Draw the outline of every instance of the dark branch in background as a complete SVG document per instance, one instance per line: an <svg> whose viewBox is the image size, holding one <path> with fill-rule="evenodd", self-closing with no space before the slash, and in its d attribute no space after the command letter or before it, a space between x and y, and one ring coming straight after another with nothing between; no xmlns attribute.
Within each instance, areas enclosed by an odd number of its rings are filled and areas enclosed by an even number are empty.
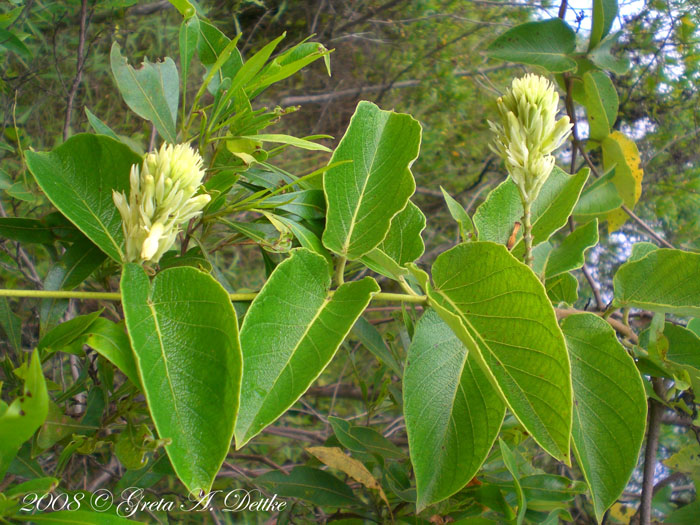
<svg viewBox="0 0 700 525"><path fill-rule="evenodd" d="M407 66L394 76L394 78L389 82L385 88L381 90L377 97L376 102L379 103L385 95L403 75L409 71L418 64L423 62L427 58L461 40L476 33L481 30L487 27L487 25L478 25L466 31L465 31L448 41L440 44L425 54L414 60ZM493 17L484 21L490 21Z"/></svg>
<svg viewBox="0 0 700 525"><path fill-rule="evenodd" d="M65 141L69 138L71 120L75 98L81 81L85 63L85 44L87 27L89 23L87 9L87 0L82 0L81 5L79 42L77 52L76 74L68 96L66 114L63 130L63 140Z"/></svg>
<svg viewBox="0 0 700 525"><path fill-rule="evenodd" d="M661 420L661 415L664 409L663 405L654 399L649 398L649 407L647 441L645 451L645 455L641 499L638 511L640 519L640 525L650 525L652 514L652 499L654 491L654 478L656 463L656 458L659 441ZM658 378L652 378L652 384L657 395L664 400L664 389L662 379Z"/></svg>
<svg viewBox="0 0 700 525"><path fill-rule="evenodd" d="M338 32L342 32L358 24L360 24L370 19L380 13L398 5L406 1L407 0L390 0L376 9L371 11L360 17L354 20L348 22L336 30Z"/></svg>
<svg viewBox="0 0 700 525"><path fill-rule="evenodd" d="M279 102L279 105L284 106L310 104L320 104L337 99L356 97L366 93L380 92L392 89L411 88L419 86L424 80L418 79L412 79L393 83L366 86L310 95L291 95L283 97ZM516 65L501 65L474 71L458 71L452 74L456 77L468 77L486 74L496 71L517 67Z"/></svg>

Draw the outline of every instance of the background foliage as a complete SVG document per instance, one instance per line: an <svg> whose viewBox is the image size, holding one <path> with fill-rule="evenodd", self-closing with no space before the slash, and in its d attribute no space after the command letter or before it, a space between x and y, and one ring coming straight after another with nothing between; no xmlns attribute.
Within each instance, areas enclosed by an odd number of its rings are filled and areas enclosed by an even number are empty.
<svg viewBox="0 0 700 525"><path fill-rule="evenodd" d="M138 319L149 293L161 294L163 305L155 317L168 316L179 278L192 282L191 293L218 297L220 303L200 319L210 327L231 326L226 295L191 266L212 273L229 293L267 289L274 298L276 281L303 280L307 268L327 277L308 285L315 297L289 297L299 307L317 308L308 315L336 315L334 302L324 303L331 277L329 261L304 249L288 254L293 246L319 247L325 214L320 171L294 190L302 195L292 203L286 183L344 157L342 147L331 157L361 98L412 116L422 125L420 155L410 168L417 184L413 200L428 218L421 242L397 266L416 260L432 266L432 284L422 283L437 305L445 306L458 291L441 291L441 282L456 272L449 260L468 248L451 248L476 228L480 239L506 244L521 213L500 161L489 149L487 118L496 119L495 99L514 77L543 66L554 72L570 114L578 119L578 135L560 153L559 165L576 177L555 172L549 182L552 207L542 206L540 256L548 298L561 309L563 335L570 350L573 398L580 401L580 384L617 399L614 386L642 377L650 405L645 445L637 458L644 427L609 424L616 412L637 423L645 418L645 401L634 396L609 408L589 397L574 410L574 463L568 466L543 452L564 458L569 439L545 438L512 405L498 434L505 408L472 356L466 361L470 374L456 375L449 361L465 358L465 341L485 332L472 315L469 334L458 338L433 310L424 314L421 305L368 302L375 290L360 262L348 262L344 293L361 317L344 310L346 340L323 343L336 356L318 378L311 373L297 391L285 384L269 386L285 409L239 419L235 432L239 450L227 450L227 428L212 428L208 469L221 467L213 488L255 488L293 501L282 515L142 511L134 519L159 522L355 521L433 523L467 520L592 523L661 520L690 524L700 512L695 495L699 463L700 431L694 394L698 379L698 329L684 320L697 314L697 256L654 249L643 223L676 249L700 250L698 153L699 3L692 1L621 2L617 14L595 27L593 9L608 10L612 2L561 4L431 0L200 2L196 16L221 45L212 55L187 38L194 29L170 3L126 0L49 2L20 0L3 4L0 19L2 134L0 143L0 278L5 289L119 291L118 254L95 246L100 235L74 229L82 210L53 206L70 187L48 184L70 155L98 159L71 172L80 189L121 163L126 166L188 122L190 138L208 128L187 112L209 72L216 72L201 95L202 107L212 104L224 76L215 69L229 39L240 34L236 47L244 59L276 57L309 36L330 50L331 77L325 67L324 47L296 48L310 61L266 89L245 78L254 111L267 106L257 122L207 123L214 157L207 189L230 198L217 204L230 213L228 223L206 226L207 254L193 240L151 284L137 267L126 270L141 287L122 306L114 302L0 297L2 351L1 456L22 445L1 483L0 516L12 516L22 494L54 488L69 494L141 486L159 497L185 497L187 489L207 484L186 454L193 442L172 443L186 455L181 462L168 460L158 436L176 421L152 413L177 413L178 396L168 399L157 382L143 382L145 398L134 387L140 379L120 320ZM464 423L466 407L445 399L432 427L406 433L425 400L407 395L406 386L423 380L426 368L442 370L431 393L445 386L483 393L487 427L472 437L487 461L463 467L462 479L434 478L437 464L458 465L459 456L409 456L410 450L435 451L431 434L451 417ZM147 58L158 69L185 80L186 103L166 91L156 110L138 107L124 78ZM304 352L303 318L288 318L298 340L272 341L245 326L258 318L284 317L286 307L258 299L256 303L234 302L243 346L280 345L279 352ZM520 23L551 23L540 46L559 45L557 63L520 55L493 40ZM194 398L215 392L207 421L216 420L222 406L233 410L228 377L216 361L206 364L211 384L193 385L181 376ZM388 237L377 254L354 246L345 252L384 276L392 248ZM27 435L12 433L10 406L27 413L44 412ZM625 352L609 326L592 313L565 317L567 308L603 313L614 297L619 310L608 318L625 343ZM618 477L586 485L599 462L619 461ZM598 431L614 435L609 449L585 438L607 409L613 413ZM310 139L294 147L249 136L262 133ZM576 355L590 358L599 372L615 369L618 376L603 377L577 364ZM563 187L582 199L573 210L557 200ZM121 232L105 201L102 230ZM404 231L422 232L424 224L406 211ZM211 335L182 326L177 334L205 342ZM403 292L398 280L377 278L384 292ZM261 356L265 365L301 373L304 364L271 363ZM342 232L335 232L338 242L323 236L325 246L342 253ZM241 383L263 388L264 378L244 374ZM623 200L641 220L614 213ZM423 279L417 268L401 274L415 285ZM421 362L439 347L445 363ZM577 35L579 46L557 19L560 13ZM461 286L468 286L476 269L463 268ZM238 341L217 340L216 350L233 349ZM488 255L509 266L505 248ZM72 137L83 132L96 132L116 139ZM530 307L552 309L543 294ZM522 282L516 267L503 286ZM603 180L585 170L584 154ZM637 511L646 496L652 514ZM522 258L519 237L511 252ZM275 50L266 45L286 33ZM577 227L569 236L568 215ZM126 178L110 187L126 189ZM260 196L285 188L265 201ZM513 318L501 330L514 330Z"/></svg>

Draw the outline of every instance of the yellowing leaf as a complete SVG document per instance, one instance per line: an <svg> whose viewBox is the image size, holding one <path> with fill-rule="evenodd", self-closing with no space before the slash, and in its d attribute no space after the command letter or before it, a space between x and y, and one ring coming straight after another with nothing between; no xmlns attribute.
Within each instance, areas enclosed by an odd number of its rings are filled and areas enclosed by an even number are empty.
<svg viewBox="0 0 700 525"><path fill-rule="evenodd" d="M641 196L643 173L639 152L635 143L620 131L615 131L602 141L603 159L604 166L606 170L615 165L615 174L612 180L626 206L632 209ZM613 232L621 227L628 218L627 214L619 208L607 214L609 232Z"/></svg>
<svg viewBox="0 0 700 525"><path fill-rule="evenodd" d="M391 508L384 492L381 486L378 482L362 463L347 455L338 447L325 447L318 446L314 447L309 447L305 450L313 455L323 463L330 467L340 470L369 489L373 489L378 491L380 496L390 510Z"/></svg>

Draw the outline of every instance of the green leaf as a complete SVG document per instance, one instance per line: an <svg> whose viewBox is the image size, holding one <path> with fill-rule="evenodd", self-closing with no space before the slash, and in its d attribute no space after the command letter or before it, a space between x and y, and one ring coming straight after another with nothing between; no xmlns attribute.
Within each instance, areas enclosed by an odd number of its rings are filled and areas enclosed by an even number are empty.
<svg viewBox="0 0 700 525"><path fill-rule="evenodd" d="M169 268L159 273L151 283L143 269L134 263L124 267L121 283L122 302L128 331L149 409L160 438L172 440L165 448L178 477L191 492L208 491L229 450L239 401L242 361L235 313L226 291L209 275L190 267Z"/></svg>
<svg viewBox="0 0 700 525"><path fill-rule="evenodd" d="M362 100L358 105L347 130L330 160L331 164L346 160L353 161L335 166L324 173L323 184L328 206L326 226L322 239L325 246L336 253L351 259L356 259L367 253L380 244L389 230L392 218L405 207L415 188L415 182L409 168L417 157L421 138L421 125L409 115L380 110L376 105Z"/></svg>
<svg viewBox="0 0 700 525"><path fill-rule="evenodd" d="M516 519L516 524L521 525L525 517L525 514L527 510L527 502L520 481L520 476L514 454L503 440L499 438L499 445L502 458L505 466L512 476L518 503L518 513Z"/></svg>
<svg viewBox="0 0 700 525"><path fill-rule="evenodd" d="M130 342L123 326L115 323L103 318L97 318L86 330L83 337L83 343L89 346L113 364L130 379L133 384L140 387L141 384Z"/></svg>
<svg viewBox="0 0 700 525"><path fill-rule="evenodd" d="M445 189L441 187L442 193L451 216L456 221L459 226L460 236L463 242L470 241L475 232L474 225L471 219L462 206L462 205L449 195Z"/></svg>
<svg viewBox="0 0 700 525"><path fill-rule="evenodd" d="M486 52L489 56L507 61L540 66L553 73L560 73L576 69L576 61L569 56L575 52L576 42L576 36L573 30L562 20L557 18L547 20L523 23L505 32L487 47Z"/></svg>
<svg viewBox="0 0 700 525"><path fill-rule="evenodd" d="M326 259L304 248L293 249L290 257L278 265L249 308L241 328L241 342L245 364L242 383L241 407L235 431L237 449L243 447L249 440L274 421L298 400L328 364L357 319L379 288L374 279L367 277L359 281L344 283L329 297L331 280L329 263Z"/></svg>
<svg viewBox="0 0 700 525"><path fill-rule="evenodd" d="M98 310L89 314L75 317L64 322L45 335L38 343L38 349L42 352L57 351L69 345L84 333L87 329L99 316L103 310Z"/></svg>
<svg viewBox="0 0 700 525"><path fill-rule="evenodd" d="M50 152L26 152L27 164L41 188L57 209L79 228L86 236L115 261L121 262L123 235L120 215L112 199L112 191L129 192L129 174L132 164L141 164L141 158L124 145L106 136L87 134L78 134Z"/></svg>
<svg viewBox="0 0 700 525"><path fill-rule="evenodd" d="M630 66L629 60L625 57L618 58L613 56L611 53L612 46L616 44L621 32L610 36L598 44L596 48L589 52L589 57L594 64L604 70L607 70L619 75L625 74Z"/></svg>
<svg viewBox="0 0 700 525"><path fill-rule="evenodd" d="M483 367L502 394L508 406L538 444L556 459L568 461L572 411L572 398L570 368L566 347L551 304L540 281L529 268L513 257L504 246L480 241L459 245L438 256L432 268L434 286L425 286L432 305ZM424 282L427 276L419 276Z"/></svg>
<svg viewBox="0 0 700 525"><path fill-rule="evenodd" d="M403 376L403 367L392 354L377 328L363 317L359 317L352 329L353 334L364 346L372 354L399 377Z"/></svg>
<svg viewBox="0 0 700 525"><path fill-rule="evenodd" d="M397 459L404 459L406 456L403 451L388 439L372 428L352 424L348 421L335 417L329 416L328 420L338 440L344 447L353 452L366 453L370 453L375 455L380 458Z"/></svg>
<svg viewBox="0 0 700 525"><path fill-rule="evenodd" d="M636 144L624 134L618 131L614 131L602 141L603 162L606 170L614 168L614 175L611 180L615 185L625 205L632 209L641 196L643 173L640 155ZM629 219L627 213L621 210L615 210L607 215L609 232L615 231Z"/></svg>
<svg viewBox="0 0 700 525"><path fill-rule="evenodd" d="M620 307L633 307L683 316L696 316L700 315L700 254L671 249L658 249L635 261L626 263L620 266L613 279L615 304Z"/></svg>
<svg viewBox="0 0 700 525"><path fill-rule="evenodd" d="M182 16L186 19L195 15L196 11L194 6L187 0L169 0L170 3L179 11Z"/></svg>
<svg viewBox="0 0 700 525"><path fill-rule="evenodd" d="M691 331L700 337L700 319L692 319L688 322L687 326L687 329Z"/></svg>
<svg viewBox="0 0 700 525"><path fill-rule="evenodd" d="M0 217L0 236L15 241L26 243L51 244L56 240L50 227L38 219L34 219L11 217Z"/></svg>
<svg viewBox="0 0 700 525"><path fill-rule="evenodd" d="M240 139L258 140L256 141L279 143L294 146L306 150L330 152L331 150L325 146L311 141L283 134L258 134L247 136L236 137Z"/></svg>
<svg viewBox="0 0 700 525"><path fill-rule="evenodd" d="M644 257L653 251L654 251L660 248L658 246L650 242L643 241L633 244L632 249L628 262L636 261Z"/></svg>
<svg viewBox="0 0 700 525"><path fill-rule="evenodd" d="M556 231L566 224L568 218L576 203L590 172L586 167L573 176L567 174L556 166L543 186L538 197L532 206L533 246L545 241ZM477 209L474 216L474 222L480 240L506 244L513 231L514 223L522 221L523 211L519 191L513 181L509 178L489 193L487 198ZM516 242L511 251L515 257L521 257L524 253L524 243L522 239L522 232L519 231Z"/></svg>
<svg viewBox="0 0 700 525"><path fill-rule="evenodd" d="M177 68L173 60L168 57L162 62L150 63L146 58L139 69L135 69L129 65L126 58L121 55L119 45L114 41L110 55L111 68L118 88L126 104L139 116L152 122L163 139L170 143L177 143L176 130L177 115L179 96L179 80Z"/></svg>
<svg viewBox="0 0 700 525"><path fill-rule="evenodd" d="M618 5L617 0L593 0L593 17L592 28L588 46L589 51L595 48L602 39L606 37L611 29L615 18L618 12Z"/></svg>
<svg viewBox="0 0 700 525"><path fill-rule="evenodd" d="M87 106L85 106L84 109L88 120L91 126L97 134L105 135L115 140L120 141L120 139L116 133L106 124L89 110Z"/></svg>
<svg viewBox="0 0 700 525"><path fill-rule="evenodd" d="M199 20L200 34L197 44L197 53L202 64L207 70L207 77L213 67L229 45L231 40L218 29L207 21ZM237 49L233 49L219 69L215 71L214 76L207 86L207 89L212 93L216 93L219 86L225 78L233 78L243 63L240 53Z"/></svg>
<svg viewBox="0 0 700 525"><path fill-rule="evenodd" d="M586 251L598 243L598 221L594 220L576 229L564 239L562 243L551 251L548 258L546 266L545 275L546 279L550 279L558 275L583 266L585 262L585 255Z"/></svg>
<svg viewBox="0 0 700 525"><path fill-rule="evenodd" d="M505 412L505 405L474 357L433 309L429 309L423 315L417 325L413 340L409 348L403 382L404 413L411 457L417 484L417 509L419 513L425 507L445 499L464 487L474 476L487 456L498 434Z"/></svg>
<svg viewBox="0 0 700 525"><path fill-rule="evenodd" d="M663 334L667 339L669 344L665 359L676 364L690 366L700 371L700 337L690 330L672 323L666 323Z"/></svg>
<svg viewBox="0 0 700 525"><path fill-rule="evenodd" d="M563 273L545 282L545 286L549 299L555 304L564 303L572 306L578 298L578 282L576 278L569 273Z"/></svg>
<svg viewBox="0 0 700 525"><path fill-rule="evenodd" d="M583 81L586 98L586 108L590 130L589 135L591 139L601 141L607 137L610 133L613 125L617 118L619 99L616 90L607 74L601 71L589 71L584 74Z"/></svg>
<svg viewBox="0 0 700 525"><path fill-rule="evenodd" d="M85 281L102 263L106 258L105 253L89 240L81 235L64 253L61 258L49 271L44 282L44 290L71 290ZM59 323L68 306L68 300L51 298L42 300L40 304L40 333L44 334Z"/></svg>
<svg viewBox="0 0 700 525"><path fill-rule="evenodd" d="M31 59L33 55L29 49L19 38L9 31L3 28L0 28L0 47L5 49L27 59Z"/></svg>
<svg viewBox="0 0 700 525"><path fill-rule="evenodd" d="M187 82L190 65L199 40L200 28L199 20L195 15L182 21L179 32L179 41L180 63L182 76L183 92L184 94Z"/></svg>
<svg viewBox="0 0 700 525"><path fill-rule="evenodd" d="M420 233L425 229L426 223L425 217L419 208L409 200L406 207L392 219L389 231L383 241L369 253L362 257L362 262L378 273L396 279L408 273L404 266L409 262L414 262L423 254L425 247Z"/></svg>
<svg viewBox="0 0 700 525"><path fill-rule="evenodd" d="M586 222L598 216L602 221L608 213L620 207L624 203L616 187L612 180L615 174L615 170L613 170L596 180L590 186L584 190L573 211L574 219L579 222Z"/></svg>
<svg viewBox="0 0 700 525"><path fill-rule="evenodd" d="M645 430L647 405L644 387L634 361L620 344L613 329L601 318L593 314L586 313L569 316L563 320L562 326L571 358L575 402L574 407L573 442L574 452L592 493L596 517L600 522L604 513L617 499L624 489L636 465Z"/></svg>
<svg viewBox="0 0 700 525"><path fill-rule="evenodd" d="M39 356L39 352L35 350L25 369L23 395L15 399L0 415L0 480L4 477L7 469L23 443L30 439L35 432L42 424L48 413L48 393Z"/></svg>
<svg viewBox="0 0 700 525"><path fill-rule="evenodd" d="M17 352L21 352L22 334L22 323L21 318L12 311L9 301L6 297L0 297L0 324L6 336L8 341Z"/></svg>
<svg viewBox="0 0 700 525"><path fill-rule="evenodd" d="M344 509L350 506L361 504L354 495L350 487L328 472L314 468L303 466L297 466L288 474L278 471L271 471L255 478L255 482L271 486L272 491L280 497L296 498L308 501L315 505L337 507Z"/></svg>

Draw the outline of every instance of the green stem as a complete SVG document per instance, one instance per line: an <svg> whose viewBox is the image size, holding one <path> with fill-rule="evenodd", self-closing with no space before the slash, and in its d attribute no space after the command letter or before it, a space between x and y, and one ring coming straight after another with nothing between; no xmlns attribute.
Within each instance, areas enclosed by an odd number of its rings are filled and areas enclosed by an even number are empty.
<svg viewBox="0 0 700 525"><path fill-rule="evenodd" d="M531 269L533 266L533 262L534 258L532 252L532 235L531 212L531 204L523 199L523 209L524 211L522 220L523 226L523 238L525 249L524 261Z"/></svg>
<svg viewBox="0 0 700 525"><path fill-rule="evenodd" d="M24 290L0 289L0 297L12 297L68 299L121 301L121 294L118 292L95 292L73 291ZM427 302L427 297L420 295L412 295L396 293L381 292L373 295L372 300L378 301L416 303L423 304ZM251 301L257 296L258 292L250 293L235 293L229 294L230 300L236 302L246 302Z"/></svg>
<svg viewBox="0 0 700 525"><path fill-rule="evenodd" d="M340 256L337 261L335 269L335 274L334 281L337 286L341 286L344 282L344 274L347 258L343 256Z"/></svg>

